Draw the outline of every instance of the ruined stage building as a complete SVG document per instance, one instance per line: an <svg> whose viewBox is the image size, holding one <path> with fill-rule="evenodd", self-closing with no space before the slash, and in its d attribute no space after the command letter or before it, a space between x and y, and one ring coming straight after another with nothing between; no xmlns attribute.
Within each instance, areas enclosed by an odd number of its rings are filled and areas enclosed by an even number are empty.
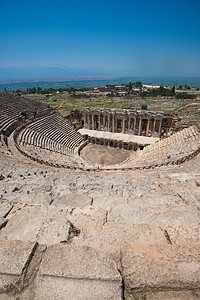
<svg viewBox="0 0 200 300"><path fill-rule="evenodd" d="M173 115L162 113L152 112L139 110L127 109L118 109L92 108L84 107L81 111L77 110L71 111L69 118L72 124L78 129L82 129L80 134L90 136L89 142L97 143L98 144L107 145L107 141L106 143L91 140L92 134L88 134L89 130L94 131L102 131L112 133L121 133L121 140L123 141L123 134L125 134L141 136L141 145L145 145L149 144L145 138L145 142L142 141L142 136L149 137L157 137L166 136L170 135L173 131L175 123L179 120L178 115ZM115 139L113 134L113 138L109 135L107 138L105 134L101 137L102 133L98 138L106 140ZM96 139L97 137L96 133L95 135Z"/></svg>

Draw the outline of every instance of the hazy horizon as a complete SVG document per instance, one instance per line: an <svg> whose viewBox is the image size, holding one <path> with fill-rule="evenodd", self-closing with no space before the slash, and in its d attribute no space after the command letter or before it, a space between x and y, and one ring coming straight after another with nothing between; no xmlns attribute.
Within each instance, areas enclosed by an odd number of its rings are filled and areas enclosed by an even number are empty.
<svg viewBox="0 0 200 300"><path fill-rule="evenodd" d="M176 78L187 77L200 78L200 76L192 74L186 74L178 72L170 73L164 75L159 73L155 73L153 77L150 73L145 75L144 77L142 72L134 72L131 70L118 70L98 68L85 68L73 67L75 68L65 66L61 67L51 67L33 66L19 67L7 67L0 68L0 82L7 82L28 81L45 80L49 81L50 80L55 81L62 80L78 80L83 79L87 80L92 79L114 79L131 77L156 78Z"/></svg>

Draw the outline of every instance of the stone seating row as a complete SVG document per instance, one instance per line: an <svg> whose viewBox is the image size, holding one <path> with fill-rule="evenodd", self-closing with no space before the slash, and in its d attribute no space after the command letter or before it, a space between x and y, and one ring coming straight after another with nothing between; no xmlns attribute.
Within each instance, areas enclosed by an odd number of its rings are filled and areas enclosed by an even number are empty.
<svg viewBox="0 0 200 300"><path fill-rule="evenodd" d="M152 145L147 146L144 150L139 152L138 155L138 159L141 161L151 160L151 161L155 159L156 160L161 158L166 159L168 156L168 159L179 155L184 155L194 151L200 146L200 137L198 131L198 129L194 126L190 127L192 128L186 128L170 137L164 140L158 142Z"/></svg>
<svg viewBox="0 0 200 300"><path fill-rule="evenodd" d="M49 130L49 129L53 128L57 131L61 131L62 134L65 131L68 135L73 137L76 136L78 142L81 141L82 141L82 139L80 135L77 135L77 133L74 129L69 123L69 122L60 116L56 114L53 114L53 115L46 117L36 122L35 122L29 126L28 127L35 130L43 132L45 127L46 128Z"/></svg>
<svg viewBox="0 0 200 300"><path fill-rule="evenodd" d="M48 107L48 105L40 101L36 100L32 100L15 95L8 93L0 93L0 111L3 113L10 115L17 115L22 111L35 111L35 109L38 111L42 111L47 109Z"/></svg>
<svg viewBox="0 0 200 300"><path fill-rule="evenodd" d="M65 154L73 153L75 148L78 147L83 140L82 136L78 133L70 126L68 122L58 115L54 114L43 118L27 126L22 132L20 136L19 143L23 145L29 144L30 145L34 145L44 149L47 149L51 151L59 152ZM63 125L61 124L63 120Z"/></svg>
<svg viewBox="0 0 200 300"><path fill-rule="evenodd" d="M66 165L72 167L79 167L80 165L80 160L81 160L79 156L74 156L73 153L67 152L69 153L63 153L59 151L51 151L50 149L46 148L46 149L38 147L39 146L29 145L28 144L23 148L25 152L29 154L30 156L35 157L42 161L49 161L47 162L51 164L55 164L59 162L59 165Z"/></svg>
<svg viewBox="0 0 200 300"><path fill-rule="evenodd" d="M2 114L0 114L0 132L7 136L9 136L12 131L18 126L22 123L21 122L20 119L16 116L6 116Z"/></svg>
<svg viewBox="0 0 200 300"><path fill-rule="evenodd" d="M75 145L70 144L70 142L69 141L67 146L64 144L54 140L53 138L48 138L45 134L41 134L32 130L26 129L25 132L23 132L24 135L20 137L20 142L23 146L27 144L30 145L34 145L40 147L44 149L47 149L51 151L59 152L63 154L67 154L73 152L75 148Z"/></svg>
<svg viewBox="0 0 200 300"><path fill-rule="evenodd" d="M152 148L155 150L162 148L166 148L165 147L175 143L183 142L185 139L187 142L188 138L191 140L196 140L196 138L198 135L199 134L197 129L196 127L196 131L193 125L191 129L188 128L184 129L180 132L178 132L170 137L163 140L152 145L146 146L143 151L143 153L147 153L153 150L152 149Z"/></svg>
<svg viewBox="0 0 200 300"><path fill-rule="evenodd" d="M57 131L62 134L65 132L69 138L70 137L75 138L79 144L79 142L83 140L82 139L81 135L77 133L71 125L65 119L60 116L56 114L55 114L48 116L28 126L29 128L42 132L44 132L44 128L48 130L48 133L51 129L53 132Z"/></svg>

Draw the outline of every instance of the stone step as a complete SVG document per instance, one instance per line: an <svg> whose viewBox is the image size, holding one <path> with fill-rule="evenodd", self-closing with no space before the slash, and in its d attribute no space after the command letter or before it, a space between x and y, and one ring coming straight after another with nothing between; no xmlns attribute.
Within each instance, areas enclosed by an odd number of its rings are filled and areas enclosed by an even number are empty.
<svg viewBox="0 0 200 300"><path fill-rule="evenodd" d="M134 292L148 292L174 290L194 290L200 288L200 250L199 245L191 245L178 246L168 245L128 245L121 250L121 255L122 275L124 282L126 291L130 294Z"/></svg>
<svg viewBox="0 0 200 300"><path fill-rule="evenodd" d="M167 205L139 207L133 205L127 204L120 204L122 205L117 205L111 209L108 215L108 221L111 222L125 223L134 224L141 224L156 225L165 228L169 225L179 225L186 222L191 223L198 223L200 219L200 211L197 206L185 205L186 206L180 205Z"/></svg>

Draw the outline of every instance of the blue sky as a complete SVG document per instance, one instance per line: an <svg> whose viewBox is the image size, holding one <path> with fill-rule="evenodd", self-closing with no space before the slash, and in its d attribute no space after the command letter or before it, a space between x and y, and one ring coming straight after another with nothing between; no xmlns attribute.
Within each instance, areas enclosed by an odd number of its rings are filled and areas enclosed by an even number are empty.
<svg viewBox="0 0 200 300"><path fill-rule="evenodd" d="M200 76L200 0L182 0L171 1L157 0L150 1L146 0L141 1L129 0L94 1L88 0L83 1L77 0L72 1L64 0L51 1L41 0L28 1L0 0L1 13L0 22L0 67L17 66L62 66L90 68L117 69L130 70L135 76L195 75Z"/></svg>

